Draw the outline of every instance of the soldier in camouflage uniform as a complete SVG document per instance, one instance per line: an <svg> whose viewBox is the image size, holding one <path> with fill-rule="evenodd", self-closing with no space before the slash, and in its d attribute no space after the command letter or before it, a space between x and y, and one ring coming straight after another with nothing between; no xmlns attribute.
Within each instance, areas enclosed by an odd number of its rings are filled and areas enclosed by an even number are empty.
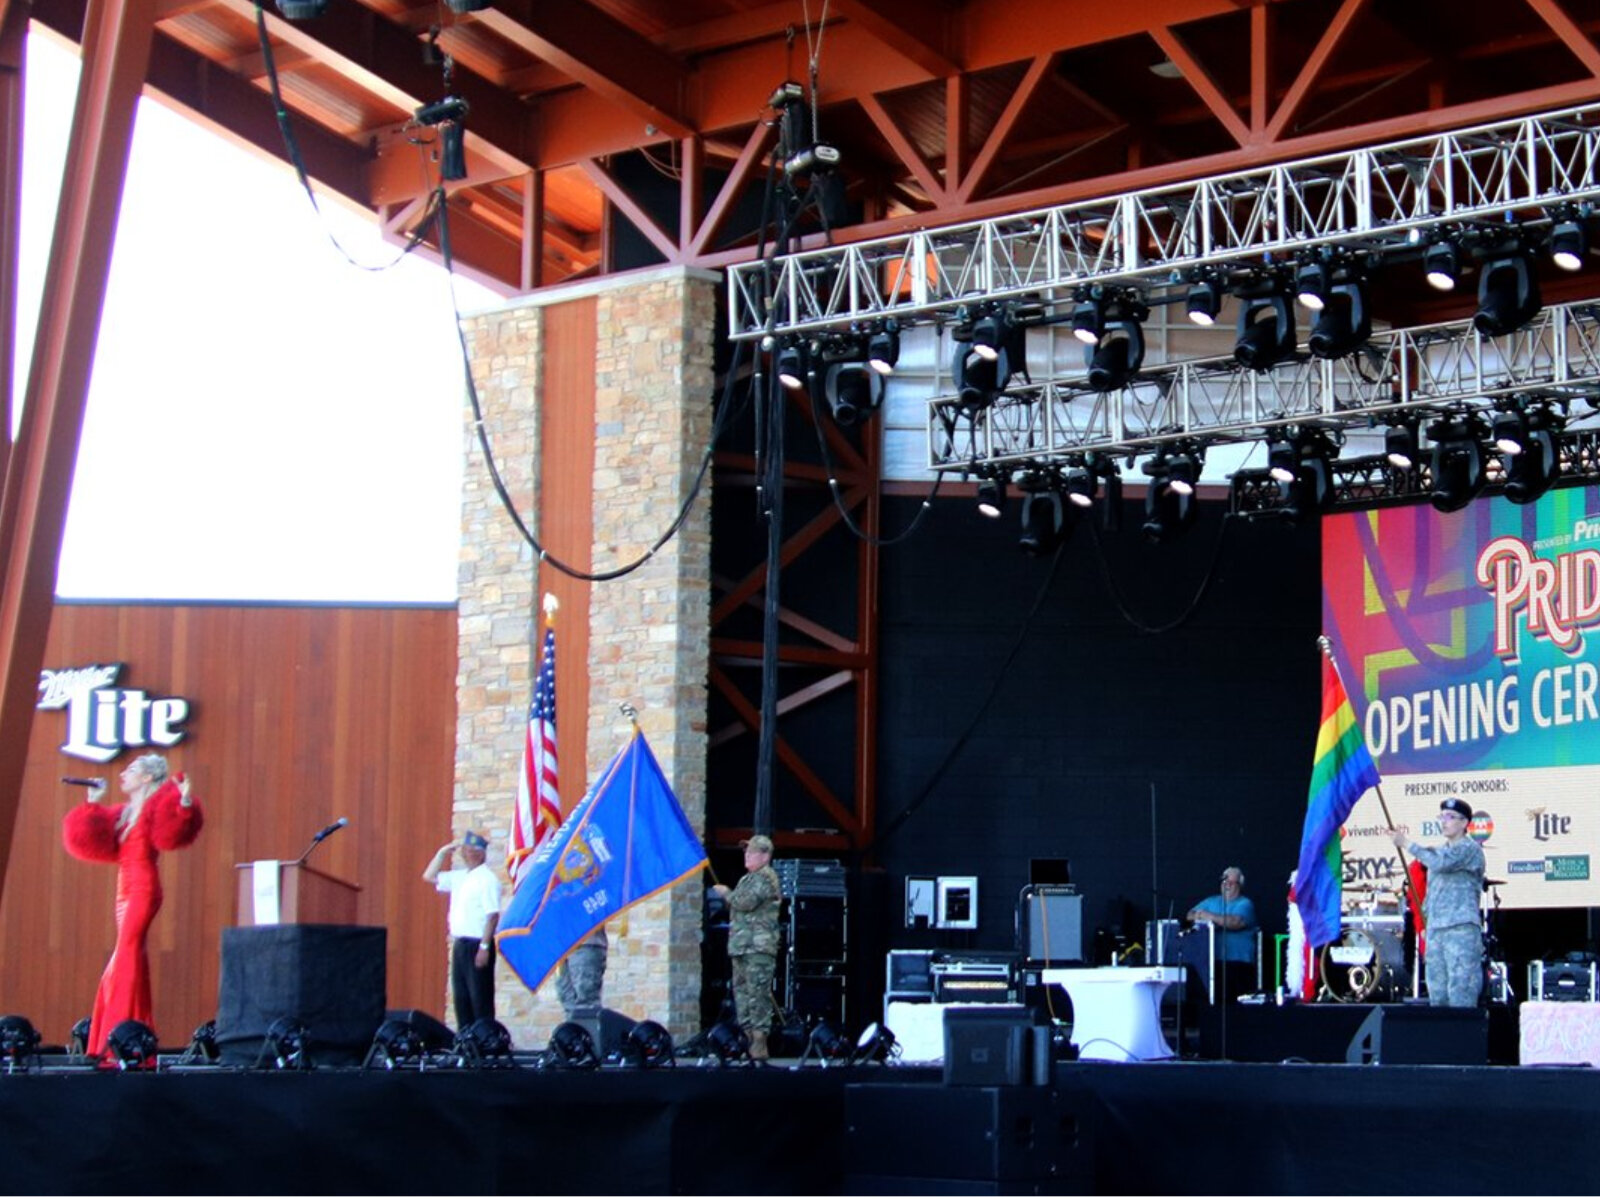
<svg viewBox="0 0 1600 1201"><path fill-rule="evenodd" d="M768 1036L774 1015L773 992L777 956L780 944L779 925L781 890L777 874L770 864L774 844L766 835L755 835L743 844L746 873L735 888L719 884L714 890L727 901L730 911L729 955L732 967L732 983L737 1019L750 1040L750 1056L758 1061L768 1059Z"/></svg>
<svg viewBox="0 0 1600 1201"><path fill-rule="evenodd" d="M601 1005L602 984L608 957L608 937L603 924L578 944L561 963L557 976L557 992L566 1017L572 1020L575 1009L584 1008L598 1009Z"/></svg>
<svg viewBox="0 0 1600 1201"><path fill-rule="evenodd" d="M1425 847L1410 841L1401 831L1390 831L1393 842L1429 869L1424 905L1424 920L1426 943L1425 966L1430 1004L1455 1007L1476 1007L1483 985L1482 942L1480 904L1486 863L1481 847L1466 835L1473 813L1465 801L1451 797L1441 803L1439 821L1446 840L1441 847Z"/></svg>

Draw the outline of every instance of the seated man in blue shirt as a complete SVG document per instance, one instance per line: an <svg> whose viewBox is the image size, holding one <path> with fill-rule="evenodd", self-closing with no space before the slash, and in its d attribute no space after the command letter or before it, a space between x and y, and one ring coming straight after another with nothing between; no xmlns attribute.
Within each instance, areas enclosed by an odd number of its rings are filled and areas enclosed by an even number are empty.
<svg viewBox="0 0 1600 1201"><path fill-rule="evenodd" d="M1218 972L1226 984L1218 992L1228 1000L1255 987L1256 934L1258 925L1253 903L1242 895L1245 874L1238 867L1227 867L1222 874L1219 893L1196 904L1187 914L1187 919L1197 925L1208 924L1216 928Z"/></svg>

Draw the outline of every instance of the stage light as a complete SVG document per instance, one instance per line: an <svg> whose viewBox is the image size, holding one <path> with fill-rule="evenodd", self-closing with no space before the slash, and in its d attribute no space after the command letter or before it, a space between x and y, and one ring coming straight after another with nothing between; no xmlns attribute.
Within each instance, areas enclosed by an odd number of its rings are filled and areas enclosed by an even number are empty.
<svg viewBox="0 0 1600 1201"><path fill-rule="evenodd" d="M1570 219L1557 223L1553 228L1550 241L1550 251L1552 260L1557 267L1570 272L1580 270L1584 264L1588 249L1586 229L1580 221Z"/></svg>
<svg viewBox="0 0 1600 1201"><path fill-rule="evenodd" d="M597 1069L600 1065L600 1058L593 1036L585 1026L573 1021L566 1021L557 1026L552 1033L546 1055L547 1060L562 1068L588 1070Z"/></svg>
<svg viewBox="0 0 1600 1201"><path fill-rule="evenodd" d="M86 1054L92 1030L92 1019L85 1016L73 1025L69 1035L68 1050L70 1054L81 1056Z"/></svg>
<svg viewBox="0 0 1600 1201"><path fill-rule="evenodd" d="M481 1017L459 1032L452 1048L452 1053L459 1066L480 1068L496 1066L513 1067L513 1041L507 1028L495 1019Z"/></svg>
<svg viewBox="0 0 1600 1201"><path fill-rule="evenodd" d="M1085 360L1088 367L1088 383L1095 391L1108 392L1125 387L1141 368L1146 354L1142 323L1148 312L1141 306L1132 306L1105 321L1102 335L1095 346L1085 346Z"/></svg>
<svg viewBox="0 0 1600 1201"><path fill-rule="evenodd" d="M1101 298L1087 298L1080 301L1074 310L1071 322L1074 336L1080 341L1089 346L1096 346L1104 333L1105 317L1105 304Z"/></svg>
<svg viewBox="0 0 1600 1201"><path fill-rule="evenodd" d="M1186 299L1186 312L1189 320L1197 325L1208 327L1214 324L1221 310L1222 300L1221 290L1215 280L1203 279L1193 284L1189 290Z"/></svg>
<svg viewBox="0 0 1600 1201"><path fill-rule="evenodd" d="M1186 453L1163 453L1145 463L1143 469L1151 478L1146 497L1146 520L1142 528L1146 538L1154 542L1165 542L1186 531L1197 518L1197 504L1194 497L1194 483L1197 476L1197 464L1193 455Z"/></svg>
<svg viewBox="0 0 1600 1201"><path fill-rule="evenodd" d="M215 1020L207 1020L196 1028L191 1037L190 1043L178 1062L185 1064L204 1063L213 1064L220 1060L221 1054L217 1038L217 1029Z"/></svg>
<svg viewBox="0 0 1600 1201"><path fill-rule="evenodd" d="M858 1038L855 1051L852 1057L852 1063L884 1063L899 1054L899 1045L892 1031L886 1025L875 1022L869 1024Z"/></svg>
<svg viewBox="0 0 1600 1201"><path fill-rule="evenodd" d="M1046 555L1061 545L1070 530L1070 522L1075 515L1067 512L1061 493L1052 487L1046 486L1037 490L1025 492L1023 499L1021 515L1022 533L1019 544L1023 550L1033 555Z"/></svg>
<svg viewBox="0 0 1600 1201"><path fill-rule="evenodd" d="M1288 483L1293 481L1298 463L1296 447L1290 430L1284 429L1277 432L1268 445L1269 474L1280 483Z"/></svg>
<svg viewBox="0 0 1600 1201"><path fill-rule="evenodd" d="M807 356L802 345L794 342L781 347L776 357L775 370L781 385L792 391L802 390L805 386Z"/></svg>
<svg viewBox="0 0 1600 1201"><path fill-rule="evenodd" d="M1486 482L1486 465L1476 422L1469 416L1441 420L1429 428L1428 434L1434 444L1431 461L1432 485L1429 500L1439 512L1453 512L1465 507L1481 492Z"/></svg>
<svg viewBox="0 0 1600 1201"><path fill-rule="evenodd" d="M1326 359L1336 359L1352 353L1371 338L1371 322L1364 283L1356 278L1336 283L1325 296L1325 302L1308 340L1308 348L1315 357Z"/></svg>
<svg viewBox="0 0 1600 1201"><path fill-rule="evenodd" d="M1528 255L1518 250L1489 261L1480 275L1479 308L1473 319L1474 328L1483 336L1498 337L1511 333L1531 320L1541 309L1539 289Z"/></svg>
<svg viewBox="0 0 1600 1201"><path fill-rule="evenodd" d="M279 1070L309 1070L312 1066L309 1050L310 1032L308 1027L297 1018L279 1018L270 1025L254 1065L255 1068L273 1067Z"/></svg>
<svg viewBox="0 0 1600 1201"><path fill-rule="evenodd" d="M326 9L328 0L276 0L276 7L286 19L297 21L311 20L321 17Z"/></svg>
<svg viewBox="0 0 1600 1201"><path fill-rule="evenodd" d="M1295 464L1292 479L1283 483L1285 503L1281 511L1291 522L1326 511L1333 496L1333 471L1331 465L1338 451L1329 434L1317 428L1301 428L1294 440L1294 454Z"/></svg>
<svg viewBox="0 0 1600 1201"><path fill-rule="evenodd" d="M863 364L838 362L829 365L825 376L824 391L834 420L841 426L848 427L870 418L881 405L884 386L883 375Z"/></svg>
<svg viewBox="0 0 1600 1201"><path fill-rule="evenodd" d="M622 1051L623 1062L644 1069L651 1069L675 1066L675 1052L672 1038L666 1028L654 1020L645 1020L634 1025L624 1037Z"/></svg>
<svg viewBox="0 0 1600 1201"><path fill-rule="evenodd" d="M1328 300L1330 289L1330 280L1327 266L1319 262L1308 262L1301 266L1296 275L1296 292L1298 302L1311 311L1316 312L1323 310Z"/></svg>
<svg viewBox="0 0 1600 1201"><path fill-rule="evenodd" d="M1278 293L1241 300L1234 357L1243 367L1265 372L1295 352L1296 336L1293 314L1287 297Z"/></svg>
<svg viewBox="0 0 1600 1201"><path fill-rule="evenodd" d="M41 1036L26 1017L14 1015L0 1016L0 1061L4 1061L6 1073L26 1070L25 1061L30 1057L38 1061Z"/></svg>
<svg viewBox="0 0 1600 1201"><path fill-rule="evenodd" d="M703 1035L705 1043L722 1066L739 1062L749 1062L749 1038L741 1028L728 1022L719 1022Z"/></svg>
<svg viewBox="0 0 1600 1201"><path fill-rule="evenodd" d="M147 1025L134 1019L128 1019L118 1024L108 1035L108 1048L119 1070L128 1071L154 1067L158 1048L157 1038L154 1031Z"/></svg>
<svg viewBox="0 0 1600 1201"><path fill-rule="evenodd" d="M1414 417L1390 426L1385 435L1385 452L1388 462L1397 469L1407 471L1415 467L1418 456L1418 423Z"/></svg>
<svg viewBox="0 0 1600 1201"><path fill-rule="evenodd" d="M992 477L980 480L977 489L977 509L980 514L991 519L997 519L1003 514L1006 501L1006 490L1004 477Z"/></svg>
<svg viewBox="0 0 1600 1201"><path fill-rule="evenodd" d="M1451 291L1457 286L1460 273L1460 253L1456 244L1449 240L1441 240L1431 244L1424 254L1423 265L1426 280L1430 286L1440 291Z"/></svg>
<svg viewBox="0 0 1600 1201"><path fill-rule="evenodd" d="M1500 419L1496 421L1496 441L1503 451L1504 495L1514 503L1524 505L1538 500L1554 485L1560 473L1560 457L1556 439L1565 426L1564 418L1546 407L1540 406L1519 414L1523 419L1516 452L1508 452L1500 439Z"/></svg>
<svg viewBox="0 0 1600 1201"><path fill-rule="evenodd" d="M854 1052L854 1043L840 1030L827 1020L818 1022L810 1032L802 1059L806 1059L814 1054L821 1060L824 1067L829 1066L829 1061L850 1062Z"/></svg>
<svg viewBox="0 0 1600 1201"><path fill-rule="evenodd" d="M414 1036L409 1023L396 1019L386 1019L378 1028L362 1066L369 1069L380 1063L385 1070L392 1070L400 1065L421 1061L422 1048Z"/></svg>
<svg viewBox="0 0 1600 1201"><path fill-rule="evenodd" d="M873 370L881 375L892 374L897 364L900 351L899 327L896 322L891 321L886 323L870 336L867 347L867 363Z"/></svg>
<svg viewBox="0 0 1600 1201"><path fill-rule="evenodd" d="M1011 375L1011 360L1009 351L1003 351L996 360L985 359L967 344L956 343L953 367L954 382L964 408L974 412L990 407L1005 388Z"/></svg>
<svg viewBox="0 0 1600 1201"><path fill-rule="evenodd" d="M1066 473L1064 480L1064 487L1067 500L1077 507L1086 509L1092 507L1097 489L1097 474L1085 464L1071 467Z"/></svg>
<svg viewBox="0 0 1600 1201"><path fill-rule="evenodd" d="M1522 453L1528 434L1528 422L1523 410L1519 407L1502 411L1495 416L1492 425L1492 436L1497 448L1503 455L1514 456Z"/></svg>
<svg viewBox="0 0 1600 1201"><path fill-rule="evenodd" d="M1001 353L1011 346L1014 335L1014 320L1009 308L1002 307L985 314L973 323L971 341L972 353L992 363Z"/></svg>

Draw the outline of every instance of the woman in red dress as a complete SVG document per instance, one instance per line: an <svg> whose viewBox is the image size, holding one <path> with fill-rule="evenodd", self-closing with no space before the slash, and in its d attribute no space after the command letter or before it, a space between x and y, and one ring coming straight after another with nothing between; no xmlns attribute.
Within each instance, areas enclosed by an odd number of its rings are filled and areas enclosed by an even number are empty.
<svg viewBox="0 0 1600 1201"><path fill-rule="evenodd" d="M68 852L80 859L118 864L115 910L117 930L116 946L101 979L94 1004L88 1053L96 1058L106 1055L108 1035L123 1021L133 1019L153 1027L153 1008L146 942L148 931L164 899L157 865L158 853L188 846L200 832L204 815L190 794L190 783L181 773L169 779L167 761L156 753L136 758L118 777L126 802L102 804L105 788L91 789L88 800L67 813L63 826L63 841Z"/></svg>

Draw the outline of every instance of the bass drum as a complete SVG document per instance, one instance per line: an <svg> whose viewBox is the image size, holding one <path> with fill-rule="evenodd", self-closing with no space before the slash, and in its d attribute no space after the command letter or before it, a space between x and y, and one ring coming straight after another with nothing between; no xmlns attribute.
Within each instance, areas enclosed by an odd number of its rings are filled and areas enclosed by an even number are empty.
<svg viewBox="0 0 1600 1201"><path fill-rule="evenodd" d="M1377 941L1366 929L1345 928L1339 942L1325 946L1321 954L1320 965L1323 998L1341 1002L1360 1002L1368 1000L1383 985L1387 984Z"/></svg>

